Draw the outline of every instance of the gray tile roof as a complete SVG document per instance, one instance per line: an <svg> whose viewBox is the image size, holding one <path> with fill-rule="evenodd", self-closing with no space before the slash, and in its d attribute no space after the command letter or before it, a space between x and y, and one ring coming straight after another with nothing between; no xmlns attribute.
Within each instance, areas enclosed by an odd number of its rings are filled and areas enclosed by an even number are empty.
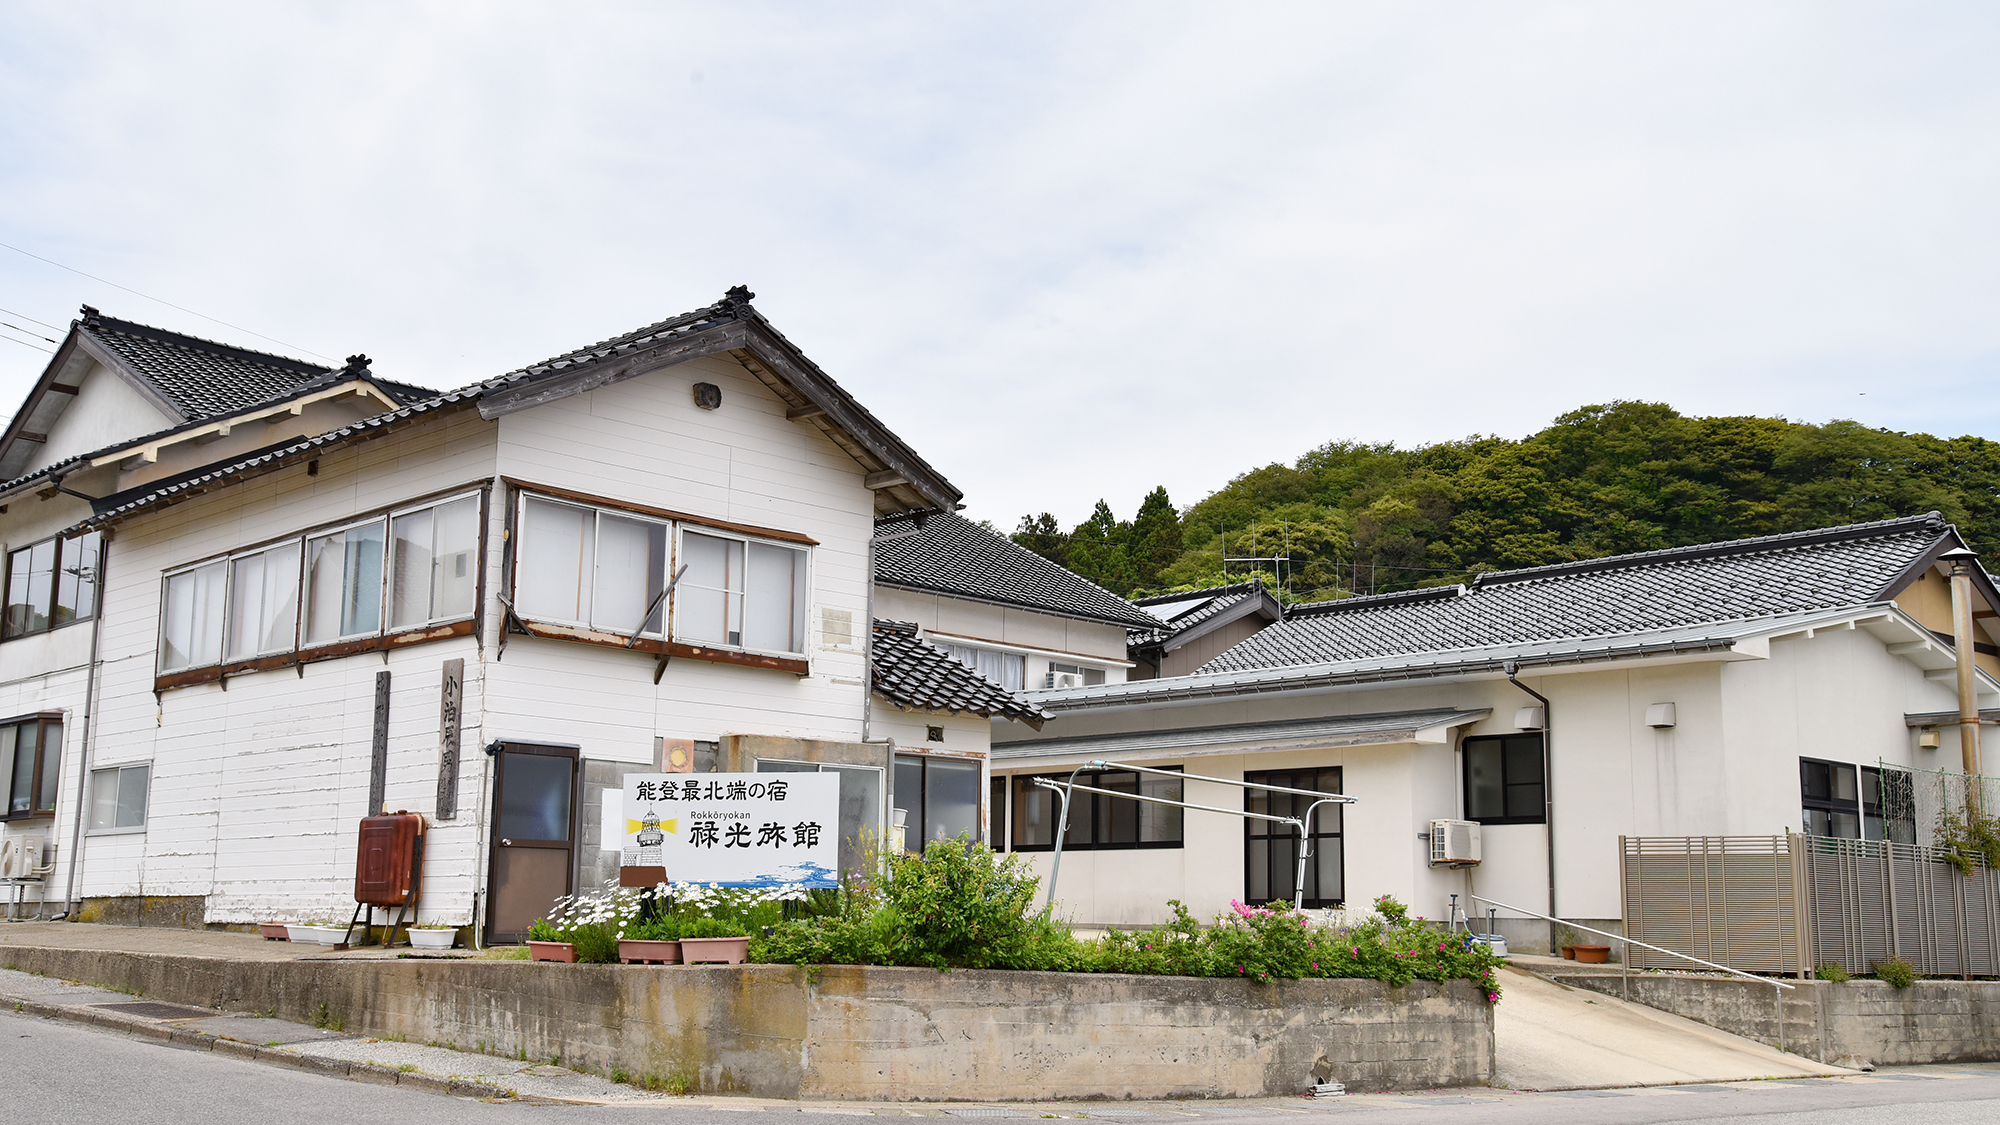
<svg viewBox="0 0 2000 1125"><path fill-rule="evenodd" d="M1936 512L1917 517L1480 575L1473 585L1293 606L1285 619L1248 638L1201 668L1204 674L1694 629L1793 613L1861 606L1881 599L1952 530Z"/></svg>
<svg viewBox="0 0 2000 1125"><path fill-rule="evenodd" d="M324 448L386 431L421 416L478 404L485 396L534 385L536 381L722 323L735 320L751 322L778 339L783 339L749 303L753 295L737 286L718 303L565 355L446 392L407 402L395 409L313 437L259 451L239 459L145 485L98 500L92 517L70 528L71 532L104 525L146 508L183 499L244 476L253 475L308 456ZM815 367L812 373L841 404L875 426L880 424ZM929 468L883 427L876 436L896 445L899 453ZM423 389L388 383L392 396L402 398L401 392Z"/></svg>
<svg viewBox="0 0 2000 1125"><path fill-rule="evenodd" d="M1141 628L1158 627L1159 620L1123 598L981 526L952 513L930 513L919 532L881 541L876 548L877 579L881 584L1033 609L1048 613ZM918 517L900 514L877 521L878 534L887 535L909 531Z"/></svg>
<svg viewBox="0 0 2000 1125"><path fill-rule="evenodd" d="M84 305L77 329L114 354L130 371L149 382L190 421L225 414L272 398L336 370L330 366L246 349L105 316Z"/></svg>
<svg viewBox="0 0 2000 1125"><path fill-rule="evenodd" d="M950 655L919 638L914 624L875 620L870 662L873 688L879 696L900 707L911 710L961 712L987 717L1003 717L1039 728L1049 714L983 677Z"/></svg>

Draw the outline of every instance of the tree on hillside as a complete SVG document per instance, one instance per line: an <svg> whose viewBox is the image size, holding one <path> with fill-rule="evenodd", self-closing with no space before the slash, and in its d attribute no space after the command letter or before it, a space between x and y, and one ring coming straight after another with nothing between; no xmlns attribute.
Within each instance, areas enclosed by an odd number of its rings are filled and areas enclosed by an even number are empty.
<svg viewBox="0 0 2000 1125"><path fill-rule="evenodd" d="M1658 403L1615 402L1578 408L1519 441L1483 435L1404 451L1388 444L1330 442L1290 463L1250 469L1175 518L1163 488L1148 495L1131 523L1117 521L1106 503L1065 537L1049 515L1023 520L1014 540L1123 594L1194 588L1242 578L1238 566L1224 567L1224 544L1230 556L1290 554L1288 596L1321 598L1466 580L1476 573L1940 511L1981 551L2000 550L2000 444L1981 438L1906 434L1843 420L1818 425L1744 416L1690 417Z"/></svg>

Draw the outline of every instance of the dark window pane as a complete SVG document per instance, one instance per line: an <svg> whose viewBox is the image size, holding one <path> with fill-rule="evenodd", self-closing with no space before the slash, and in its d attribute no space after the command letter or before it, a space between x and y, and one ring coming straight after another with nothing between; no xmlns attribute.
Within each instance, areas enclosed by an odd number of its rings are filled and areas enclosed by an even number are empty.
<svg viewBox="0 0 2000 1125"><path fill-rule="evenodd" d="M1829 778L1829 766L1824 763L1807 761L1801 763L1802 794L1806 799L1817 800L1826 800L1831 798L1831 784Z"/></svg>
<svg viewBox="0 0 2000 1125"><path fill-rule="evenodd" d="M34 757L32 736L22 745L17 745L22 728L18 726L0 727L0 765L9 765L11 774L6 811L11 814L29 812L32 796Z"/></svg>
<svg viewBox="0 0 2000 1125"><path fill-rule="evenodd" d="M1183 839L1183 809L1167 805L1145 804L1140 807L1140 843L1180 843ZM1166 800L1183 801L1184 782L1179 778L1154 775L1142 775L1141 791L1147 795Z"/></svg>
<svg viewBox="0 0 2000 1125"><path fill-rule="evenodd" d="M1139 802L1098 795L1100 813L1099 824L1103 834L1100 843L1131 845L1138 841ZM1096 784L1098 788L1123 793L1135 793L1139 791L1137 774L1128 772L1105 773Z"/></svg>
<svg viewBox="0 0 2000 1125"><path fill-rule="evenodd" d="M1028 777L1016 777L1014 783L1012 822L1012 841L1015 848L1053 846L1057 798L1052 791L1033 785Z"/></svg>
<svg viewBox="0 0 2000 1125"><path fill-rule="evenodd" d="M953 839L963 835L976 840L979 835L979 812L981 789L979 762L937 758L925 759L925 814L924 839L926 843Z"/></svg>
<svg viewBox="0 0 2000 1125"><path fill-rule="evenodd" d="M503 751L502 799L496 820L496 831L503 837L530 840L567 840L570 834L572 758Z"/></svg>
<svg viewBox="0 0 2000 1125"><path fill-rule="evenodd" d="M1508 784L1538 784L1542 779L1542 749L1539 738L1511 738L1506 741L1504 756L1504 771Z"/></svg>
<svg viewBox="0 0 2000 1125"><path fill-rule="evenodd" d="M923 759L913 755L896 755L895 766L893 808L900 809L906 814L902 845L905 851L921 851L923 837Z"/></svg>
<svg viewBox="0 0 2000 1125"><path fill-rule="evenodd" d="M1546 812L1543 786L1539 784L1519 785L1510 784L1506 788L1506 816L1510 819L1536 818L1544 816Z"/></svg>

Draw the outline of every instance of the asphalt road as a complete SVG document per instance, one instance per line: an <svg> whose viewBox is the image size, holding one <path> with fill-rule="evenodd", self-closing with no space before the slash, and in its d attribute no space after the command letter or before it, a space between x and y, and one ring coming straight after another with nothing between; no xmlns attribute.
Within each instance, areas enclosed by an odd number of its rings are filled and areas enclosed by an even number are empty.
<svg viewBox="0 0 2000 1125"><path fill-rule="evenodd" d="M704 1101L633 1106L577 1106L487 1103L310 1074L12 1012L0 1012L0 1060L4 1060L10 1111L18 1121L141 1120L169 1125L266 1125L273 1121L441 1125L466 1122L687 1123L743 1118L850 1125L870 1109L742 1103L741 1108ZM2000 1067L1921 1067L1852 1079L1808 1080L1673 1090L1523 1094L1478 1089L1449 1095L1235 1105L1228 1103L1132 1103L1062 1106L1061 1116L1083 1116L1100 1107L1110 1122L1186 1124L1206 1117L1227 1125L1333 1117L1343 1122L1454 1123L1458 1125L1618 1125L1663 1122L1753 1122L1758 1125L1981 1125L2000 1120ZM959 1118L936 1104L874 1106L872 1115Z"/></svg>

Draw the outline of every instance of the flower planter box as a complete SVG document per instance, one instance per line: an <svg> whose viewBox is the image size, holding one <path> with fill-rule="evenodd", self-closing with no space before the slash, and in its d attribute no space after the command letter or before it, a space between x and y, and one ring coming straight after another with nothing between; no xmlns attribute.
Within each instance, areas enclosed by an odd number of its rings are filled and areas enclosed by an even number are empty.
<svg viewBox="0 0 2000 1125"><path fill-rule="evenodd" d="M1580 944L1573 947L1575 959L1580 963L1602 964L1607 962L1610 949L1609 945L1586 945Z"/></svg>
<svg viewBox="0 0 2000 1125"><path fill-rule="evenodd" d="M682 964L681 943L677 941L622 939L618 943L618 955L623 964Z"/></svg>
<svg viewBox="0 0 2000 1125"><path fill-rule="evenodd" d="M282 941L289 940L289 928L293 923L281 921L257 922L259 931L265 940Z"/></svg>
<svg viewBox="0 0 2000 1125"><path fill-rule="evenodd" d="M705 963L740 964L747 960L748 936L717 938L682 938L679 943L683 961L688 964Z"/></svg>
<svg viewBox="0 0 2000 1125"><path fill-rule="evenodd" d="M310 943L333 947L347 944L349 940L350 928L343 925L288 925L288 940L295 943Z"/></svg>
<svg viewBox="0 0 2000 1125"><path fill-rule="evenodd" d="M530 941L526 943L530 950L532 960L569 963L574 963L577 959L574 943Z"/></svg>
<svg viewBox="0 0 2000 1125"><path fill-rule="evenodd" d="M455 945L457 938L457 929L417 929L413 928L405 931L412 949L450 949Z"/></svg>

